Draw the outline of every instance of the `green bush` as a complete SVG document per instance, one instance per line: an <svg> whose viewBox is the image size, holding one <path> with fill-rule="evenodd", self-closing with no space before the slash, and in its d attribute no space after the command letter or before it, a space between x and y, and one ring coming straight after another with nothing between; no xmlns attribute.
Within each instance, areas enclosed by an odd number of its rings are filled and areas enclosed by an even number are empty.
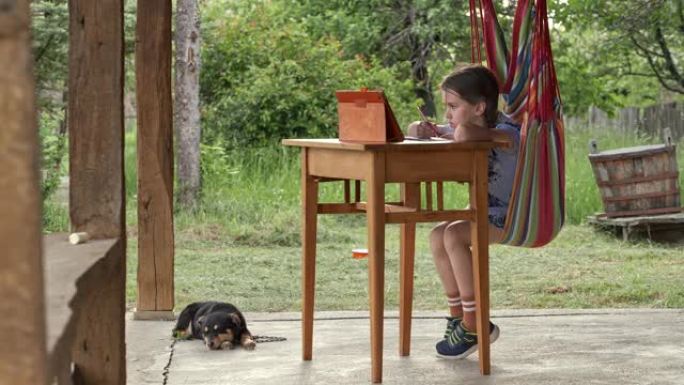
<svg viewBox="0 0 684 385"><path fill-rule="evenodd" d="M385 68L375 60L359 56L344 60L340 42L332 38L315 39L309 36L300 24L280 18L281 10L274 4L254 4L243 9L227 9L219 2L205 10L201 81L203 128L203 142L214 143L219 140L228 147L239 146L260 146L277 143L285 137L328 137L336 135L337 118L335 89L384 88L401 124L405 125L414 114L415 98L410 80L397 80L398 67Z"/></svg>
<svg viewBox="0 0 684 385"><path fill-rule="evenodd" d="M65 133L61 132L64 123L62 110L43 110L39 115L39 129L41 144L42 161L41 164L42 171L41 186L41 190L43 201L49 198L59 186L60 179L66 172L64 161L67 150L67 142Z"/></svg>
<svg viewBox="0 0 684 385"><path fill-rule="evenodd" d="M68 214L63 194L54 194L60 186L61 179L67 172L67 139L64 124L64 113L58 104L40 99L40 111L38 115L38 129L40 137L41 151L41 173L40 184L42 203L43 230L50 232L55 231L65 231L68 227Z"/></svg>

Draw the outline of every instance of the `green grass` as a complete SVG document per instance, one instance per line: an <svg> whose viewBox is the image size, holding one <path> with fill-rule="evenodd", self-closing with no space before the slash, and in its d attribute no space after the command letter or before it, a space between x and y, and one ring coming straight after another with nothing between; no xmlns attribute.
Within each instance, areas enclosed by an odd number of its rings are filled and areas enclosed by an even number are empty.
<svg viewBox="0 0 684 385"><path fill-rule="evenodd" d="M175 280L176 306L180 308L192 301L208 299L226 299L249 311L298 310L300 305L299 178L298 150L276 146L270 149L229 152L218 146L204 146L202 151L203 193L200 205L191 212L175 210ZM582 224L586 216L603 210L587 155L589 138L598 138L601 150L651 143L653 139L607 132L582 130L566 132L566 185L567 225L555 241L540 249L494 246L491 250L491 299L493 308L680 307L684 307L684 257L683 248L644 243L625 243ZM367 261L351 259L351 248L365 245L365 222L362 216L323 216L319 218L316 309L367 309ZM414 303L417 309L440 309L444 307L444 296L428 250L427 237L429 225L418 226ZM126 133L127 220L129 237L127 302L134 307L136 290L137 250L137 205L135 164L135 134ZM389 309L398 307L398 227L388 225L386 249L386 305ZM45 231L65 231L68 227L67 211L53 202L45 205ZM444 189L448 207L465 205L467 198L465 186L449 185ZM320 201L340 201L342 195L339 182L321 185ZM680 174L684 174L684 159L681 140L678 159ZM387 189L388 200L398 199L397 185Z"/></svg>
<svg viewBox="0 0 684 385"><path fill-rule="evenodd" d="M490 252L491 298L493 308L527 308L684 307L684 255L681 248L644 243L624 243L608 235L599 233L586 226L571 225L566 228L555 241L543 248L531 249L494 245ZM300 267L301 249L297 246L254 246L236 245L224 236L220 227L205 227L178 231L176 241L176 305L180 308L193 301L211 299L225 299L248 311L296 311L300 309ZM316 308L320 310L359 310L368 308L368 290L367 259L356 260L351 257L351 249L365 244L365 227L362 218L349 227L328 220L319 227L346 235L339 240L325 239L318 244L316 282ZM417 234L414 305L416 309L444 309L445 299L429 251L427 240L428 226L420 226ZM386 246L386 308L398 308L398 226L388 226ZM131 240L129 247L128 282L128 302L135 301L135 241Z"/></svg>
<svg viewBox="0 0 684 385"><path fill-rule="evenodd" d="M65 232L69 230L69 219L68 206L66 202L58 202L56 198L49 199L44 202L42 210L43 228L45 232Z"/></svg>

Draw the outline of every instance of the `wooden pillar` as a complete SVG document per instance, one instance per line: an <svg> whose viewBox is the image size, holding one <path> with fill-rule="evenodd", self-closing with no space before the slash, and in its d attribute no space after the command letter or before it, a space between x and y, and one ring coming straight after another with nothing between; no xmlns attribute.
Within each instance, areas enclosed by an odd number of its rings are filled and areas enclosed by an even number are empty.
<svg viewBox="0 0 684 385"><path fill-rule="evenodd" d="M173 212L173 141L171 79L171 33L172 5L171 0L139 0L137 5L136 48L136 65L138 184L138 290L136 318L170 318L174 303L173 261L174 257Z"/></svg>
<svg viewBox="0 0 684 385"><path fill-rule="evenodd" d="M104 0L95 2L87 0L70 0L69 75L68 122L70 154L70 196L69 205L72 231L88 232L91 239L116 238L123 235L125 218L125 202L123 156L123 29L122 0Z"/></svg>
<svg viewBox="0 0 684 385"><path fill-rule="evenodd" d="M35 122L34 89L30 43L30 0L0 2L0 100L0 214L0 249L2 253L2 263L0 267L0 311L2 315L2 329L6 332L0 345L0 381L20 385L47 384L45 317L41 252L42 248L38 162L39 147Z"/></svg>
<svg viewBox="0 0 684 385"><path fill-rule="evenodd" d="M88 232L92 239L115 238L120 240L119 260L110 267L111 279L105 291L97 294L98 312L106 316L90 319L87 312L79 320L73 352L73 359L80 384L125 384L125 248L125 199L123 153L124 138L123 89L124 76L123 63L123 0L69 0L69 83L68 122L70 153L70 214L72 230ZM103 369L102 362L109 363Z"/></svg>

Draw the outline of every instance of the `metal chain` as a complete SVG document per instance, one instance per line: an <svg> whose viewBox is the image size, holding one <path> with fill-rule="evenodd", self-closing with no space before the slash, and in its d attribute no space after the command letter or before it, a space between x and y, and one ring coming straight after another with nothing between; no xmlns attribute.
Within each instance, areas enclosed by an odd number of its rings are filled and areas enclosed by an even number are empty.
<svg viewBox="0 0 684 385"><path fill-rule="evenodd" d="M256 335L252 336L253 340L257 343L276 342L286 341L287 339L283 337L265 336L259 336Z"/></svg>

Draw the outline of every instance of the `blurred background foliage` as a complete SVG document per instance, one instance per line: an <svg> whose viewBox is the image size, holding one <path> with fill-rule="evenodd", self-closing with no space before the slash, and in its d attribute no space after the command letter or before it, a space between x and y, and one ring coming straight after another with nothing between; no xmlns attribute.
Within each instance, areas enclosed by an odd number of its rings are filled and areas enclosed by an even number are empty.
<svg viewBox="0 0 684 385"><path fill-rule="evenodd" d="M203 185L211 185L215 178L227 178L220 171L224 164L261 164L257 159L245 159L250 156L273 159L289 154L276 149L283 137L329 137L335 135L337 118L334 92L341 89L376 88L384 89L402 128L418 117L414 106L422 104L439 120L442 113L438 83L451 69L470 60L468 1L462 0L200 0L202 44L201 91ZM597 106L609 114L624 106L639 106L681 100L684 89L682 78L684 19L681 0L603 0L549 1L553 50L566 116L583 116L590 106ZM68 9L67 0L33 0L32 5L35 66L39 101L39 121L43 147L43 191L46 198L52 194L67 171L66 115L67 89ZM126 99L134 100L135 0L125 0ZM515 1L496 0L495 5L506 36L510 38ZM127 165L128 198L135 197L135 164ZM133 119L128 124L127 144L135 144Z"/></svg>

